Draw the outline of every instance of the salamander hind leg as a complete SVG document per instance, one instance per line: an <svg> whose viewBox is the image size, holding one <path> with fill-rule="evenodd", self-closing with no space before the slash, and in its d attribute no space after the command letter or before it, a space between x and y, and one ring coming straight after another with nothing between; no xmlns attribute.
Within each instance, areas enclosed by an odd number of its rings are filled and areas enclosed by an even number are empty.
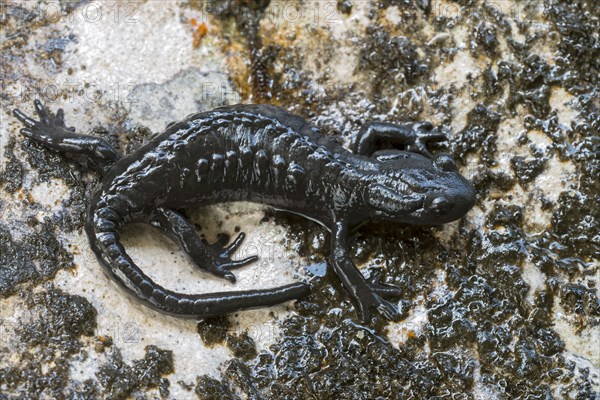
<svg viewBox="0 0 600 400"><path fill-rule="evenodd" d="M97 137L75 133L75 128L65 126L64 113L61 108L54 114L47 110L38 99L34 103L35 109L40 121L37 121L29 117L18 109L13 110L13 114L25 127L20 130L23 135L32 140L50 149L58 152L76 154L81 154L85 156L94 163L94 167L101 172L105 172L109 168L120 158L119 153L105 141Z"/></svg>
<svg viewBox="0 0 600 400"><path fill-rule="evenodd" d="M161 208L157 208L152 213L149 219L150 224L160 229L166 233L181 246L184 251L198 267L217 276L227 279L231 282L235 282L236 278L231 269L242 267L258 260L258 256L254 255L240 260L232 260L232 256L241 245L245 237L245 233L240 233L228 247L227 244L230 238L226 235L220 235L216 243L211 244L204 240L199 238L192 224L178 212L169 209Z"/></svg>

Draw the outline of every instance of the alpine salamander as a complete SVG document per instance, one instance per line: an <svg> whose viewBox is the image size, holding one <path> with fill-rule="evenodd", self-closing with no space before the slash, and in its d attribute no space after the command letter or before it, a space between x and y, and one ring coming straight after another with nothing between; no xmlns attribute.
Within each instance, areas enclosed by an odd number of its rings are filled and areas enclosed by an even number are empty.
<svg viewBox="0 0 600 400"><path fill-rule="evenodd" d="M400 296L400 288L365 279L349 256L348 232L366 221L389 221L401 223L434 225L446 223L462 217L474 204L475 194L470 182L459 174L452 158L444 154L432 157L426 143L445 139L427 121L399 125L380 122L367 124L358 134L352 153L326 137L303 119L281 108L268 105L234 105L195 114L168 126L165 131L131 154L122 156L103 139L76 133L74 128L66 128L62 108L52 115L37 99L34 103L40 121L34 120L15 108L14 115L25 126L21 131L24 136L50 149L83 159L102 175L101 187L93 196L87 215L85 227L92 249L111 276L129 292L152 308L180 317L198 318L252 308L269 306L302 297L309 292L309 284L296 283L276 288L203 294L178 293L159 286L134 264L119 240L119 229L129 223L148 223L163 231L176 241L198 267L232 282L236 279L231 270L256 261L256 256L234 261L230 258L246 237L242 232L228 245L228 237L224 235L213 245L200 239L193 226L179 211L188 207L235 201L248 201L262 203L307 217L319 223L331 232L331 265L352 299L362 322L369 322L374 309L392 321L399 316L396 306L384 299ZM381 141L397 147L393 149L375 150Z"/></svg>

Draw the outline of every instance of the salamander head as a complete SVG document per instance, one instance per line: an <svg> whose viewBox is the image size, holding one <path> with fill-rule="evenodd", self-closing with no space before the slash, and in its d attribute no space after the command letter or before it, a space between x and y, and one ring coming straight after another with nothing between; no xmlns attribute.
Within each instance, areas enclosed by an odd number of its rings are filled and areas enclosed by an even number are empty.
<svg viewBox="0 0 600 400"><path fill-rule="evenodd" d="M379 165L379 173L372 176L365 192L365 199L371 210L371 218L396 222L424 225L437 225L453 221L463 216L473 207L475 200L475 192L470 182L458 173L455 163L449 155L442 154L430 159L415 153L393 150L377 152L375 158Z"/></svg>

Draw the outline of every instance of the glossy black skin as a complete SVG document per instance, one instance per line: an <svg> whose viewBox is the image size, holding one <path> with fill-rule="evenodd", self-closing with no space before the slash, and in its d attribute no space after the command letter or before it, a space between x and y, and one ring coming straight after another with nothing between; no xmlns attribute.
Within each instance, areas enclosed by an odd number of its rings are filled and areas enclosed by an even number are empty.
<svg viewBox="0 0 600 400"><path fill-rule="evenodd" d="M473 206L475 195L471 184L457 172L454 162L448 155L431 156L426 147L428 141L443 140L443 136L433 132L430 123L398 125L383 123L367 124L357 137L352 153L321 134L303 119L280 108L267 105L236 105L196 114L170 126L134 153L122 157L102 139L75 133L73 128L66 128L62 109L53 116L37 100L35 106L40 122L33 120L18 110L13 113L26 127L20 131L27 137L55 151L85 156L103 176L101 187L94 195L86 220L86 230L93 250L107 270L126 290L153 308L176 316L198 318L251 308L268 306L305 296L309 290L308 284L296 283L277 288L194 295L173 292L156 284L136 266L119 242L118 230L128 223L150 223L175 239L198 267L234 282L236 276L229 270L256 261L256 255L236 262L230 258L245 238L243 232L227 247L227 236L222 236L216 244L209 244L198 237L193 227L177 210L190 207L230 201L253 201L302 215L321 224L331 232L331 265L352 298L362 321L369 322L374 309L389 319L397 319L398 312L395 306L383 298L400 296L399 288L366 280L349 257L348 232L365 222L382 220L402 223L436 225L459 219ZM373 152L377 142L386 142L405 148Z"/></svg>

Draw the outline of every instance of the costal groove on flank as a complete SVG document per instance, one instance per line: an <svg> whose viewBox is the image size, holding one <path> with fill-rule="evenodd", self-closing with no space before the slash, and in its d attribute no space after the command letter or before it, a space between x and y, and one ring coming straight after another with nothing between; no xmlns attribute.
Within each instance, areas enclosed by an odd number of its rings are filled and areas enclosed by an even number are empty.
<svg viewBox="0 0 600 400"><path fill-rule="evenodd" d="M188 141L193 136L200 135L226 126L232 123L250 123L263 125L258 129L252 128L257 132L261 129L275 129L275 136L285 135L307 147L317 155L327 158L328 163L336 164L341 167L356 170L356 165L344 161L334 156L332 152L317 144L313 143L304 136L283 125L276 119L241 111L234 112L213 112L206 114L200 119L190 119L167 129L168 136L157 145L153 151L144 156L140 161L132 163L120 176L115 177L110 187L110 191L116 191L120 188L127 186L141 176L147 174L148 170L164 162L163 157L174 158L173 151L177 142ZM197 118L197 114L190 118ZM258 152L255 157L259 157Z"/></svg>

